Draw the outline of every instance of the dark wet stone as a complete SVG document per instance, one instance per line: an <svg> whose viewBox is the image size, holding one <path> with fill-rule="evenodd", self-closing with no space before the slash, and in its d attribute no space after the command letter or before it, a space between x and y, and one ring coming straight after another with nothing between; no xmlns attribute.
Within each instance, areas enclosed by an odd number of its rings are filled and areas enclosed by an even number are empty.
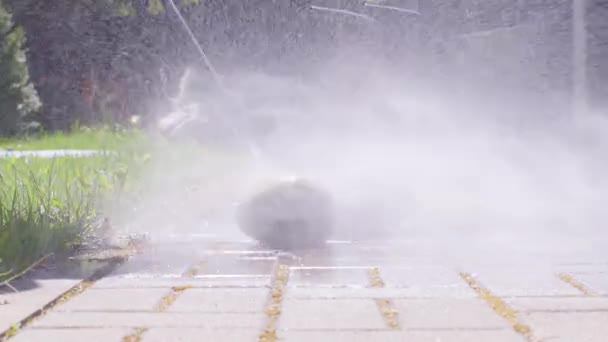
<svg viewBox="0 0 608 342"><path fill-rule="evenodd" d="M298 249L318 246L323 244L332 233L333 225L333 208L330 195L322 189L304 180L281 182L272 186L267 189L256 194L238 208L237 217L238 223L242 231L259 242L271 248L282 249Z"/></svg>

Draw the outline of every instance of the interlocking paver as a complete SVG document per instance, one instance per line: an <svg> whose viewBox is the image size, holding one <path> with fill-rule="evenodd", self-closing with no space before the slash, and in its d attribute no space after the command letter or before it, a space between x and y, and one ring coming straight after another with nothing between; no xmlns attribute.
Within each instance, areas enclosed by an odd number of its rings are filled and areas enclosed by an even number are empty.
<svg viewBox="0 0 608 342"><path fill-rule="evenodd" d="M431 241L400 241L365 243L331 243L324 249L308 251L301 255L280 254L256 248L250 242L236 243L226 242L189 243L181 247L180 243L171 243L134 258L110 275L39 317L17 334L17 341L55 340L60 341L118 341L144 328L141 341L256 341L268 329L277 328L278 342L326 341L501 342L526 342L525 333L515 332L513 324L531 328L531 335L549 341L604 342L603 336L608 336L608 285L604 265L598 261L592 264L581 262L581 256L569 265L565 254L552 263L550 257L534 258L525 256L492 258L493 247L487 247L483 258L471 251L459 256L442 254L443 244L434 245ZM273 270L278 263L291 266L288 278L273 282ZM476 280L474 286L463 279L464 272ZM397 320L399 325L388 324L387 315ZM166 303L160 313L156 310L160 302ZM5 309L0 305L0 320ZM572 276L569 282L562 274ZM580 284L590 291L582 291Z"/></svg>
<svg viewBox="0 0 608 342"><path fill-rule="evenodd" d="M142 338L143 342L158 342L181 341L201 341L234 342L255 342L259 334L259 330L249 329L226 330L210 329L181 328L155 328L145 332Z"/></svg>
<svg viewBox="0 0 608 342"><path fill-rule="evenodd" d="M539 297L535 298L506 298L505 301L511 305L516 311L603 311L601 310L608 312L608 298L604 297Z"/></svg>
<svg viewBox="0 0 608 342"><path fill-rule="evenodd" d="M57 307L55 311L96 311L100 312L109 311L152 311L156 305L167 291L164 289L106 289L100 290L90 289L70 300L63 305Z"/></svg>
<svg viewBox="0 0 608 342"><path fill-rule="evenodd" d="M452 268L438 267L415 267L402 267L398 268L394 267L384 267L380 268L386 287L395 287L407 289L411 297L467 297L471 298L476 296L475 292L470 289L465 282L463 282L456 270Z"/></svg>
<svg viewBox="0 0 608 342"><path fill-rule="evenodd" d="M347 331L303 332L299 331L295 332L285 332L280 335L287 342L366 342L371 341L394 342L484 342L488 341L495 342L525 342L524 338L512 331L508 330L468 331L459 331L410 331L406 332L378 331Z"/></svg>
<svg viewBox="0 0 608 342"><path fill-rule="evenodd" d="M218 312L231 313L254 312L262 312L268 296L268 290L264 288L259 289L190 289L182 293L175 302L168 310L168 312Z"/></svg>
<svg viewBox="0 0 608 342"><path fill-rule="evenodd" d="M97 312L52 312L41 319L35 321L31 326L35 328L96 328L129 327L133 328L142 327L194 327L210 329L217 328L243 328L256 329L261 327L264 317L262 313L257 314L219 313L157 313L151 312L147 313Z"/></svg>
<svg viewBox="0 0 608 342"><path fill-rule="evenodd" d="M525 315L525 319L533 328L536 336L541 340L545 341L568 342L606 342L608 334L608 312L590 312L586 313L532 313Z"/></svg>
<svg viewBox="0 0 608 342"><path fill-rule="evenodd" d="M385 298L411 298L418 293L406 288L389 288L385 287L381 288L363 287L356 287L337 288L319 287L292 287L288 289L287 294L290 299L358 299L363 300Z"/></svg>
<svg viewBox="0 0 608 342"><path fill-rule="evenodd" d="M223 255L213 256L205 258L204 264L201 268L200 274L241 274L245 275L268 274L271 272L276 260L276 258L269 259L265 258L261 260L243 258L238 256L238 254L234 255L229 254L227 255Z"/></svg>
<svg viewBox="0 0 608 342"><path fill-rule="evenodd" d="M283 304L282 314L279 323L281 328L286 329L385 329L385 324L374 301L370 300L293 300L287 299Z"/></svg>
<svg viewBox="0 0 608 342"><path fill-rule="evenodd" d="M401 325L407 329L479 329L490 328L495 329L506 328L510 328L506 321L494 313L490 307L480 299L475 298L467 299L442 298L440 299L425 299L395 300L393 301L399 313Z"/></svg>
<svg viewBox="0 0 608 342"><path fill-rule="evenodd" d="M94 342L121 341L123 337L129 334L130 330L127 328L112 328L108 329L28 329L20 333L11 341L20 342L34 342L47 341L70 342L83 342L81 341Z"/></svg>
<svg viewBox="0 0 608 342"><path fill-rule="evenodd" d="M0 332L10 328L11 325L17 323L26 317L42 307L47 303L55 299L70 288L78 283L78 280L68 279L43 279L35 281L37 288L34 290L19 292L7 292L2 294L2 299L6 300L9 304L0 305Z"/></svg>
<svg viewBox="0 0 608 342"><path fill-rule="evenodd" d="M333 286L337 287L344 286L365 286L369 284L367 273L368 268L361 267L359 268L300 268L292 269L290 276L290 286L299 286L303 287L310 286Z"/></svg>
<svg viewBox="0 0 608 342"><path fill-rule="evenodd" d="M270 285L271 279L271 275L235 275L229 276L225 275L211 276L207 275L197 276L191 279L180 276L161 278L152 275L148 277L139 277L121 278L115 277L102 279L94 285L96 289L121 289L134 288L138 289L153 288L169 288L173 286L188 286L196 288L211 288L234 287L265 287Z"/></svg>
<svg viewBox="0 0 608 342"><path fill-rule="evenodd" d="M556 274L545 269L528 268L521 266L516 269L502 268L498 268L490 270L481 270L474 275L482 284L496 295L504 297L515 296L573 296L580 295L580 291L559 279Z"/></svg>
<svg viewBox="0 0 608 342"><path fill-rule="evenodd" d="M573 273L573 275L576 279L580 281L593 292L599 295L604 295L608 296L608 269L605 273L601 273L581 274Z"/></svg>

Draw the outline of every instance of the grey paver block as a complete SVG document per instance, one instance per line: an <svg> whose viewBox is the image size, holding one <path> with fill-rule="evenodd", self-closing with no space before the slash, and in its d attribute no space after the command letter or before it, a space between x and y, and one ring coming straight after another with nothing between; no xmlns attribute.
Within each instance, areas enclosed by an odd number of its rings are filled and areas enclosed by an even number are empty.
<svg viewBox="0 0 608 342"><path fill-rule="evenodd" d="M185 257L169 256L161 254L146 254L134 257L112 272L110 276L115 277L121 277L127 275L145 274L164 275L172 274L173 275L180 275L186 271L196 259L192 256Z"/></svg>
<svg viewBox="0 0 608 342"><path fill-rule="evenodd" d="M403 327L407 329L426 329L449 328L475 329L486 328L509 328L508 323L491 309L488 304L479 299L474 298L468 299L441 298L443 299L423 299L401 300L394 300L394 304L399 313L400 321Z"/></svg>
<svg viewBox="0 0 608 342"><path fill-rule="evenodd" d="M608 298L604 297L540 297L536 298L505 298L505 301L514 309L518 311L594 311L603 310L608 312Z"/></svg>
<svg viewBox="0 0 608 342"><path fill-rule="evenodd" d="M451 268L435 267L413 267L409 268L381 267L380 270L382 277L387 287L392 287L407 288L413 297L467 297L471 298L477 296L461 278L456 270Z"/></svg>
<svg viewBox="0 0 608 342"><path fill-rule="evenodd" d="M123 337L131 333L131 329L120 329L113 328L109 329L26 329L16 335L11 341L20 342L33 342L46 341L69 342L79 342L83 341L92 342L121 341Z"/></svg>
<svg viewBox="0 0 608 342"><path fill-rule="evenodd" d="M287 297L291 299L297 299L301 300L310 299L356 299L365 300L383 298L410 298L416 294L409 289L403 288L383 288L361 287L334 288L320 287L290 287L287 292Z"/></svg>
<svg viewBox="0 0 608 342"><path fill-rule="evenodd" d="M496 330L494 331L409 331L405 332L381 331L343 331L323 332L313 331L309 332L295 331L284 332L279 335L282 341L289 342L308 342L312 341L321 342L366 342L371 341L394 342L482 342L486 341L497 342L523 342L526 340L511 330Z"/></svg>
<svg viewBox="0 0 608 342"><path fill-rule="evenodd" d="M53 312L38 320L33 323L32 327L41 328L75 328L79 327L96 328L125 327L191 327L211 329L216 328L260 328L265 317L263 313L255 314L213 313L125 313L115 312L111 313L89 312Z"/></svg>
<svg viewBox="0 0 608 342"><path fill-rule="evenodd" d="M104 278L95 284L95 289L115 289L138 288L169 288L175 286L188 286L200 288L243 287L265 287L271 284L271 275L227 276L212 276L206 275L204 276L198 276L192 279L181 277L160 277L156 276L132 278L116 278L118 277Z"/></svg>
<svg viewBox="0 0 608 342"><path fill-rule="evenodd" d="M494 294L500 296L565 296L580 295L580 291L559 279L555 273L542 269L527 269L523 268L523 270L498 269L486 271L479 271L474 274L479 281Z"/></svg>
<svg viewBox="0 0 608 342"><path fill-rule="evenodd" d="M244 258L240 258L234 255L219 255L219 256L206 257L204 265L201 269L200 274L270 274L275 264L275 260L249 260Z"/></svg>
<svg viewBox="0 0 608 342"><path fill-rule="evenodd" d="M185 341L205 341L240 342L256 342L261 330L255 329L220 330L188 328L177 329L175 328L157 328L155 329L151 329L144 334L142 340L145 342L162 342Z"/></svg>
<svg viewBox="0 0 608 342"><path fill-rule="evenodd" d="M377 306L373 300L286 300L283 305L279 326L282 329L296 328L303 329L366 329L380 329L385 328L385 324Z"/></svg>
<svg viewBox="0 0 608 342"><path fill-rule="evenodd" d="M56 298L77 284L80 280L64 279L51 279L47 280L36 280L37 288L17 293L13 292L2 293L3 299L7 300L8 304L4 305L0 305L0 332L10 328L11 324L17 323Z"/></svg>
<svg viewBox="0 0 608 342"><path fill-rule="evenodd" d="M392 299L410 299L453 298L466 298L473 299L478 296L467 287L458 289L450 287L443 288L439 286L432 288L417 287L399 288L388 287L378 288L358 286L342 287L320 286L312 287L314 286L307 287L289 287L287 293L288 297L294 299L373 299L381 298Z"/></svg>
<svg viewBox="0 0 608 342"><path fill-rule="evenodd" d="M583 263L581 264L560 264L555 266L556 272L559 273L582 274L596 274L603 273L605 277L608 270L608 263Z"/></svg>
<svg viewBox="0 0 608 342"><path fill-rule="evenodd" d="M263 312L268 298L268 294L269 290L264 288L259 288L255 289L190 289L183 292L169 309L169 312Z"/></svg>
<svg viewBox="0 0 608 342"><path fill-rule="evenodd" d="M606 342L608 334L608 312L593 312L591 313L532 313L525 315L526 322L530 325L535 336L541 340L561 342Z"/></svg>
<svg viewBox="0 0 608 342"><path fill-rule="evenodd" d="M157 304L161 301L162 297L168 293L169 289L108 289L98 290L90 289L59 306L54 311L152 311Z"/></svg>
<svg viewBox="0 0 608 342"><path fill-rule="evenodd" d="M598 294L603 295L608 295L608 273L597 273L595 274L573 274L574 277L588 287L592 291Z"/></svg>
<svg viewBox="0 0 608 342"><path fill-rule="evenodd" d="M363 268L347 268L349 269L331 268L328 269L324 268L322 269L292 269L290 275L289 286L320 286L324 285L333 286L341 286L352 285L365 286L369 284L367 269Z"/></svg>

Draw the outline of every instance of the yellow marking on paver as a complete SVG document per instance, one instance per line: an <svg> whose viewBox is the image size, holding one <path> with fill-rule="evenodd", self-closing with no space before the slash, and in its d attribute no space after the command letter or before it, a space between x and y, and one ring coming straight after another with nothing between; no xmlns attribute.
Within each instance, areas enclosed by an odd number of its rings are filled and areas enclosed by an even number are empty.
<svg viewBox="0 0 608 342"><path fill-rule="evenodd" d="M193 287L189 285L184 285L182 286L173 286L170 292L161 298L160 302L159 302L154 311L159 312L165 312L177 299L182 292ZM201 270L205 261L203 261L194 265L189 268L183 273L183 277L188 278L194 278Z"/></svg>
<svg viewBox="0 0 608 342"><path fill-rule="evenodd" d="M392 329L400 329L399 319L399 315L398 311L395 307L391 300L386 298L379 298L374 300L375 301L382 316L387 325ZM381 288L385 287L385 283L382 279L379 268L375 267L368 269L368 273L369 283L371 287L376 288Z"/></svg>
<svg viewBox="0 0 608 342"><path fill-rule="evenodd" d="M277 263L277 265L273 271L273 282L269 296L269 301L264 312L268 318L265 328L258 338L258 342L273 342L277 341L277 331L276 333L277 323L281 313L281 307L284 296L284 292L289 278L290 268L286 265Z"/></svg>
<svg viewBox="0 0 608 342"><path fill-rule="evenodd" d="M166 295L162 297L159 303L154 310L154 311L159 312L165 312L178 298L181 293L190 288L192 287L190 286L175 286L177 287L172 287L171 292Z"/></svg>
<svg viewBox="0 0 608 342"><path fill-rule="evenodd" d="M559 279L565 282L578 290L583 294L586 296L596 296L597 294L586 286L585 284L577 280L573 275L565 273L562 273L558 274Z"/></svg>
<svg viewBox="0 0 608 342"><path fill-rule="evenodd" d="M142 340L143 334L149 330L146 328L136 328L133 333L123 337L122 342L141 342Z"/></svg>
<svg viewBox="0 0 608 342"><path fill-rule="evenodd" d="M516 332L525 337L527 341L536 341L529 326L519 320L518 321L517 312L513 309L502 299L498 296L494 295L491 291L483 287L477 280L477 279L468 273L463 272L459 274L463 280L468 284L470 288L474 290L482 300L484 300L493 310L495 312L506 320L513 328Z"/></svg>
<svg viewBox="0 0 608 342"><path fill-rule="evenodd" d="M167 294L161 298L161 299L154 309L154 311L159 313L166 312L175 302L182 293L193 287L190 285L182 285L180 286L175 286L171 287L171 291ZM144 333L148 331L149 329L145 327L136 327L132 333L122 338L122 342L140 342ZM185 271L182 276L186 278L194 278L201 270L204 264L204 260L192 266Z"/></svg>

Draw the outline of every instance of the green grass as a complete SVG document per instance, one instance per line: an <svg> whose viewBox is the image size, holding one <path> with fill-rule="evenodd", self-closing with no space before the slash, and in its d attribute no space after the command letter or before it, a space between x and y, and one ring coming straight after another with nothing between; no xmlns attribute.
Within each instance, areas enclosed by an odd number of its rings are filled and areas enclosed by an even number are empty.
<svg viewBox="0 0 608 342"><path fill-rule="evenodd" d="M94 223L103 213L106 208L104 204L110 202L116 196L127 189L131 180L136 179L136 175L147 158L146 136L140 132L81 131L71 134L58 134L46 135L35 139L7 142L21 149L51 149L55 148L100 149L112 149L117 153L98 155L91 157L71 157L48 159L31 157L21 158L0 159L0 281L22 270L46 254L67 252L94 228Z"/></svg>
<svg viewBox="0 0 608 342"><path fill-rule="evenodd" d="M248 154L238 149L203 146L191 141L171 142L136 130L120 131L81 129L69 134L61 133L48 134L24 139L0 140L0 148L10 147L17 150L47 149L98 149L115 151L88 157L66 157L50 159L32 157L0 159L0 282L28 267L47 254L68 255L90 233L94 232L101 217L111 217L113 227L147 230L152 222L155 227L186 227L200 219L201 215L213 215L222 211L231 203L236 187L234 180L241 176L248 159ZM175 210L166 210L169 203Z"/></svg>
<svg viewBox="0 0 608 342"><path fill-rule="evenodd" d="M62 132L50 133L45 133L35 136L29 137L25 137L18 139L0 138L0 149L27 150L78 149L83 150L95 149L98 150L116 150L122 148L125 144L132 143L135 138L142 139L144 133L137 131L116 131L105 129L77 129L73 132L68 134Z"/></svg>

